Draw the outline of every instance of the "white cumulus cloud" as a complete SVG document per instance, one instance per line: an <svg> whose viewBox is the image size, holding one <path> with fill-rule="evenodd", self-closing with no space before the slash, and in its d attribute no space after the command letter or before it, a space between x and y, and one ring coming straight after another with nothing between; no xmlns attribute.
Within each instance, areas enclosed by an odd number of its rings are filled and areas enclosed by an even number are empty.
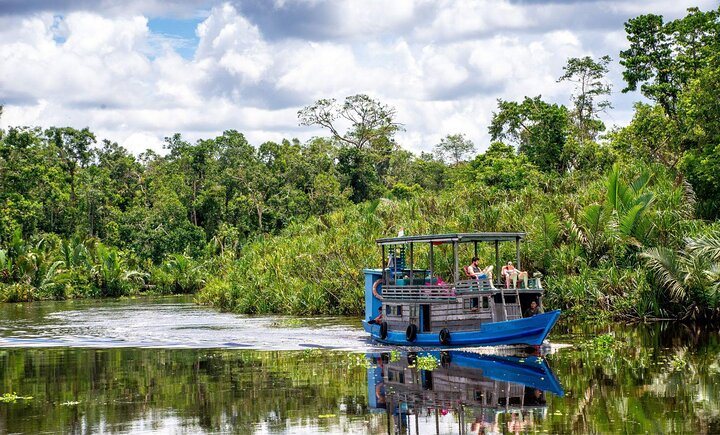
<svg viewBox="0 0 720 435"><path fill-rule="evenodd" d="M445 134L464 133L482 149L488 145L487 128L498 98L515 99L542 94L549 101L566 103L571 92L567 85L555 83L568 57L610 54L616 59L625 42L622 22L638 13L663 12L671 18L684 15L685 3L653 0L652 6L615 1L581 2L519 2L507 0L363 1L286 0L271 2L214 3L210 1L173 2L168 10L172 17L203 16L196 28L197 46L192 57L182 57L171 44L157 43L165 36L152 33L149 23L164 12L159 2L107 2L62 2L62 9L53 10L53 1L36 10L22 9L0 16L0 104L5 106L0 126L24 125L89 127L101 137L117 141L137 154L147 148L161 151L163 138L178 131L190 139L212 136L230 128L242 131L255 143L287 137L306 139L324 132L297 125L296 110L318 98L340 98L362 92L395 107L406 131L399 135L400 144L415 151L428 150ZM611 76L616 92L613 96L617 110L607 117L610 122L626 122L632 102L640 96L616 94L622 87L619 65L613 64Z"/></svg>

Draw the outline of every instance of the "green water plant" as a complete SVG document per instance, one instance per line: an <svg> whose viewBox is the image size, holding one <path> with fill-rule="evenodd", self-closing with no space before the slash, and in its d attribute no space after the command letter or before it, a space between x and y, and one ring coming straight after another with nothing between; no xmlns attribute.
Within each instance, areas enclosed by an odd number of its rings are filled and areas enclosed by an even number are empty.
<svg viewBox="0 0 720 435"><path fill-rule="evenodd" d="M613 356L619 344L615 336L610 333L604 333L596 336L589 340L588 340L581 344L581 348L599 356L608 358Z"/></svg>
<svg viewBox="0 0 720 435"><path fill-rule="evenodd" d="M4 393L4 394L0 396L0 403L15 403L19 400L28 401L33 399L33 397L31 396L22 396L16 395L18 394L14 392L12 393Z"/></svg>
<svg viewBox="0 0 720 435"><path fill-rule="evenodd" d="M299 318L284 318L286 319L281 319L274 321L270 323L270 327L277 328L298 328L303 326L307 323L303 319Z"/></svg>
<svg viewBox="0 0 720 435"><path fill-rule="evenodd" d="M426 370L430 371L434 370L440 366L440 361L430 354L425 356L418 356L416 360L415 365L418 370Z"/></svg>

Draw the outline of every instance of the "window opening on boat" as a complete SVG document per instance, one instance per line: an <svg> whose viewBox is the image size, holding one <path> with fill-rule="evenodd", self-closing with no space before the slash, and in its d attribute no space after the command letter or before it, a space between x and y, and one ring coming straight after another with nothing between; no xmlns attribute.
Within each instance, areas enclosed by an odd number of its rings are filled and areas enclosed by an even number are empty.
<svg viewBox="0 0 720 435"><path fill-rule="evenodd" d="M423 304L422 306L421 304L422 320L422 331L425 332L430 332L431 330L431 306L427 304Z"/></svg>
<svg viewBox="0 0 720 435"><path fill-rule="evenodd" d="M464 300L464 308L467 310L477 310L479 305L478 300L478 298L469 298Z"/></svg>
<svg viewBox="0 0 720 435"><path fill-rule="evenodd" d="M402 306L400 305L386 305L386 315L390 317L401 317L402 315Z"/></svg>

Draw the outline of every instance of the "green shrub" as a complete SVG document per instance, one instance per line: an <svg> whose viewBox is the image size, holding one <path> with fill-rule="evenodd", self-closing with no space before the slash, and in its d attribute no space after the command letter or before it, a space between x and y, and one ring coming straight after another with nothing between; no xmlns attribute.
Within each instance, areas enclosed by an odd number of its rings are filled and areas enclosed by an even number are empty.
<svg viewBox="0 0 720 435"><path fill-rule="evenodd" d="M232 287L226 279L218 278L214 278L209 280L201 292L197 294L195 299L197 303L211 305L221 308L221 309L231 311L235 309L235 305L238 299L232 293Z"/></svg>
<svg viewBox="0 0 720 435"><path fill-rule="evenodd" d="M13 284L0 286L0 302L29 302L35 300L35 288L26 283L15 283Z"/></svg>

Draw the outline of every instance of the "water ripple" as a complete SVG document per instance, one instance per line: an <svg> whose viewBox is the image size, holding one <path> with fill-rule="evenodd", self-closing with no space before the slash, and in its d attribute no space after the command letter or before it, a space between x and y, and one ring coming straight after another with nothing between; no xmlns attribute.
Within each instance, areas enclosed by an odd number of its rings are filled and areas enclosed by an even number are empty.
<svg viewBox="0 0 720 435"><path fill-rule="evenodd" d="M210 308L198 306L190 302L179 302L175 299L156 300L140 299L120 302L114 301L101 305L103 301L82 303L60 302L46 302L27 304L23 307L1 307L0 311L23 310L22 317L14 319L12 314L0 316L0 347L79 347L102 348L125 347L158 348L229 348L287 350L314 348L354 350L366 350L375 346L368 339L357 320L329 317L307 320L304 326L287 328L277 327L279 317L254 317L218 312Z"/></svg>

